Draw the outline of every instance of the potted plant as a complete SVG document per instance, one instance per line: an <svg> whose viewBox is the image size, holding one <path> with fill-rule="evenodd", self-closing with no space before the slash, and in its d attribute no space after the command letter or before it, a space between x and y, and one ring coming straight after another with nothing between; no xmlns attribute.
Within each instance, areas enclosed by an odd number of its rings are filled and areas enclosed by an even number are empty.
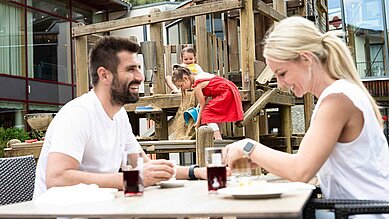
<svg viewBox="0 0 389 219"><path fill-rule="evenodd" d="M0 127L0 157L3 157L4 155L4 148L7 147L7 142L12 139L17 139L23 142L28 139L30 138L28 132L27 133L24 129L16 128L6 128Z"/></svg>

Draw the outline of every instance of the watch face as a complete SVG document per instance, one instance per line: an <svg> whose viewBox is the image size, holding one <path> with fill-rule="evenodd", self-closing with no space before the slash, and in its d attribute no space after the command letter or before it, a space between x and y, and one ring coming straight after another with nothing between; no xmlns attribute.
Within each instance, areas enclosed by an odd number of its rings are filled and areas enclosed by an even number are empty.
<svg viewBox="0 0 389 219"><path fill-rule="evenodd" d="M247 142L243 149L245 152L249 153L253 150L254 144L250 142Z"/></svg>

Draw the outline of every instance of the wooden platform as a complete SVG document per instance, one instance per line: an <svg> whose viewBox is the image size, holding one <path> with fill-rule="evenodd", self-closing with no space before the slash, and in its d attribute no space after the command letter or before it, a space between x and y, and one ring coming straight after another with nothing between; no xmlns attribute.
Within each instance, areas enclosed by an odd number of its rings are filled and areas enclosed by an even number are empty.
<svg viewBox="0 0 389 219"><path fill-rule="evenodd" d="M196 152L196 140L165 140L163 141L139 141L142 148L148 154L168 153L189 152ZM38 159L40 154L43 143L43 141L40 141L32 143L23 143L13 144L11 148L4 148L4 156L7 157L23 156L28 155L34 155L35 158ZM224 146L234 142L234 140L216 140L214 143L215 146Z"/></svg>
<svg viewBox="0 0 389 219"><path fill-rule="evenodd" d="M137 106L143 106L152 105L163 109L167 109L178 108L181 104L182 97L181 94L159 94L145 97L140 97L138 102L124 105L125 110L128 112L134 112ZM281 91L277 91L277 93L269 99L269 104L293 106L295 103L295 99L291 93ZM247 90L240 90L241 97L243 102L250 101L250 92ZM262 90L256 90L256 96L259 97L261 96L266 92Z"/></svg>
<svg viewBox="0 0 389 219"><path fill-rule="evenodd" d="M188 152L195 152L196 150L196 140L161 140L159 141L141 141L139 142L142 147L146 152L147 153L167 153ZM235 142L235 140L215 140L214 142L214 146L217 147L221 147L231 143Z"/></svg>

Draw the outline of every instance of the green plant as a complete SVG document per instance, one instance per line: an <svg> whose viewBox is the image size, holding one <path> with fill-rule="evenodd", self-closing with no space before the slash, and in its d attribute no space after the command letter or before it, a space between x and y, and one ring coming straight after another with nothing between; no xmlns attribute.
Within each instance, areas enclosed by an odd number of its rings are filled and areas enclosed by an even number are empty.
<svg viewBox="0 0 389 219"><path fill-rule="evenodd" d="M29 139L29 134L25 130L18 128L9 128L5 129L2 127L0 127L0 157L3 157L4 155L4 148L7 147L7 142L12 139L18 139L23 142L28 139Z"/></svg>

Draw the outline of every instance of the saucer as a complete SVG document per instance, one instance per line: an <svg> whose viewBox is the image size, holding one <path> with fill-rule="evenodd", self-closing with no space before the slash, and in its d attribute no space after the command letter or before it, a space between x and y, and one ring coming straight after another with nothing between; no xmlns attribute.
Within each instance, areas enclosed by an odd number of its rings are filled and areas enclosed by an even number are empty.
<svg viewBox="0 0 389 219"><path fill-rule="evenodd" d="M166 181L162 181L156 184L158 185L162 188L172 188L183 187L187 181L188 180L168 180Z"/></svg>

